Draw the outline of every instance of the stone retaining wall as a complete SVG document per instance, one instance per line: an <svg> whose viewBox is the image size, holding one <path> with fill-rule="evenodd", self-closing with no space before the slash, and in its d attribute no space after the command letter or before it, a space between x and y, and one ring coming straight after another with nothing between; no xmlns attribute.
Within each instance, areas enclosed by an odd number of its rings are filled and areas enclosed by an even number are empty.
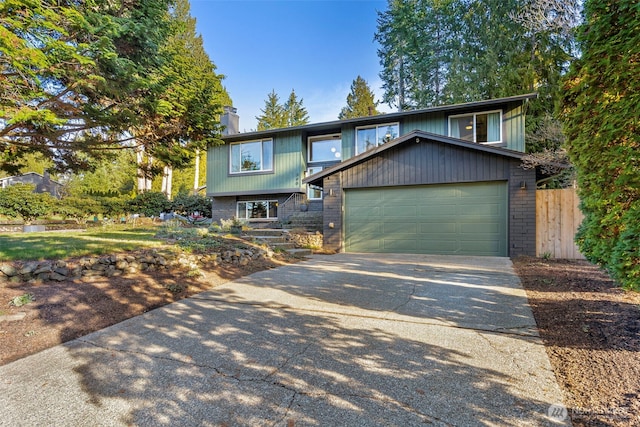
<svg viewBox="0 0 640 427"><path fill-rule="evenodd" d="M272 251L259 248L230 250L203 255L178 252L166 249L154 249L124 254L118 254L96 257L85 257L72 261L30 261L10 263L6 262L0 263L0 281L22 282L35 281L63 281L76 279L87 276L102 276L109 277L140 272L172 269L179 270L192 270L196 271L202 266L214 266L224 263L243 266L248 264L253 260L273 257Z"/></svg>
<svg viewBox="0 0 640 427"><path fill-rule="evenodd" d="M323 237L322 233L318 232L303 232L291 231L289 234L289 240L294 243L296 247L301 248L309 248L318 249L323 247Z"/></svg>

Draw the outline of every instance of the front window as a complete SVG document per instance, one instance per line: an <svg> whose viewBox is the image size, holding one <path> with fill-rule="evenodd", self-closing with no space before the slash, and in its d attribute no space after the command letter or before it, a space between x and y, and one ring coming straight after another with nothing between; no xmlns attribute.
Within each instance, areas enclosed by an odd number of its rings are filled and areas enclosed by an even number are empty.
<svg viewBox="0 0 640 427"><path fill-rule="evenodd" d="M271 139L252 141L230 144L230 167L231 173L241 173L252 172L269 171L273 170L273 142Z"/></svg>
<svg viewBox="0 0 640 427"><path fill-rule="evenodd" d="M328 135L311 137L308 140L308 152L309 162L337 161L341 161L342 142L340 134L336 134L332 135Z"/></svg>
<svg viewBox="0 0 640 427"><path fill-rule="evenodd" d="M501 111L491 112L454 116L449 117L449 136L461 139L466 141L478 143L499 143L502 141L501 132L502 124Z"/></svg>
<svg viewBox="0 0 640 427"><path fill-rule="evenodd" d="M258 201L243 201L237 203L237 218L243 220L273 219L277 219L277 212L278 202L275 200L266 201L260 200Z"/></svg>
<svg viewBox="0 0 640 427"><path fill-rule="evenodd" d="M393 123L391 124L387 124L365 127L356 128L356 154L359 154L372 148L390 141L398 137L399 133L399 123Z"/></svg>
<svg viewBox="0 0 640 427"><path fill-rule="evenodd" d="M322 199L322 188L308 184L307 187L307 198L311 200L317 200ZM310 176L321 171L322 171L322 167L311 167L307 169L307 176Z"/></svg>

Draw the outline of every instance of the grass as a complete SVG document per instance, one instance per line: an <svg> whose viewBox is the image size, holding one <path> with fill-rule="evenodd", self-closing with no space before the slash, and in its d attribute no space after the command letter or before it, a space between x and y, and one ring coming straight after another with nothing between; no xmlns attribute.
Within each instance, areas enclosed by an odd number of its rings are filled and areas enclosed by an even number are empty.
<svg viewBox="0 0 640 427"><path fill-rule="evenodd" d="M29 304L35 300L33 294L28 293L22 294L24 295L14 297L10 302L10 306L11 305L18 307Z"/></svg>
<svg viewBox="0 0 640 427"><path fill-rule="evenodd" d="M154 238L157 230L153 228L133 228L129 226L113 226L106 229L98 228L85 231L2 234L0 234L0 261L59 259L81 256L111 254L109 253L122 252L147 247L160 246L162 242Z"/></svg>

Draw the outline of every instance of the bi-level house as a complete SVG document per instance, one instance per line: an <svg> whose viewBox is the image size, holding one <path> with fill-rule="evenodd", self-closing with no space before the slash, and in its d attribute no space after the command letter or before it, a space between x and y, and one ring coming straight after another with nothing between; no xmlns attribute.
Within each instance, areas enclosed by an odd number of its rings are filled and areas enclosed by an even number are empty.
<svg viewBox="0 0 640 427"><path fill-rule="evenodd" d="M521 159L525 150L525 107L535 93L518 96L279 129L245 133L232 133L223 137L224 144L208 149L207 195L212 198L213 219L239 218L258 223L280 223L300 207L321 212L325 247L330 250L354 252L491 255L498 256L535 255L535 171L521 168ZM232 130L238 128L236 111L228 109L223 121Z"/></svg>

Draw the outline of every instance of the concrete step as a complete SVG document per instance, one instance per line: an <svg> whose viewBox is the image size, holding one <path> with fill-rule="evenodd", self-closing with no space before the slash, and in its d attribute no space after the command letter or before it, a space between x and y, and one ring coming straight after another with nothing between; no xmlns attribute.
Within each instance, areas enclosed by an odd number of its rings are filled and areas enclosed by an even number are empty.
<svg viewBox="0 0 640 427"><path fill-rule="evenodd" d="M297 257L301 257L308 256L312 255L312 251L309 249L305 249L302 248L298 249L291 249L286 251L293 256Z"/></svg>
<svg viewBox="0 0 640 427"><path fill-rule="evenodd" d="M272 244L285 243L287 242L287 238L286 235L247 235L253 239L261 241L268 244Z"/></svg>
<svg viewBox="0 0 640 427"><path fill-rule="evenodd" d="M251 229L243 230L243 234L251 236L261 237L270 236L282 236L284 231L285 233L286 231L287 230L279 229L269 229L262 228L258 229Z"/></svg>
<svg viewBox="0 0 640 427"><path fill-rule="evenodd" d="M295 247L294 243L270 243L269 246L271 246L274 250L276 249L280 249L288 251L291 250L295 249Z"/></svg>
<svg viewBox="0 0 640 427"><path fill-rule="evenodd" d="M246 237L257 240L266 244L274 250L282 250L296 257L304 257L312 254L311 249L305 249L295 248L295 244L289 241L287 229L267 229L261 228L259 229L249 229L243 231L243 235Z"/></svg>

